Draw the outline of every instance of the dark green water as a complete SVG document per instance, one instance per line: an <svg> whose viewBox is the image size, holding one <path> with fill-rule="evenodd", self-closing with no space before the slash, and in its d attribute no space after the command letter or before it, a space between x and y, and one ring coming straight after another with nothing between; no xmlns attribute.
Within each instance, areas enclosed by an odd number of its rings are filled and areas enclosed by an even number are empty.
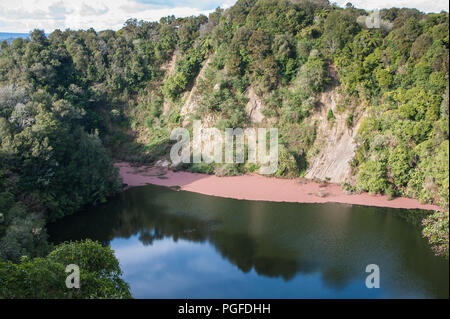
<svg viewBox="0 0 450 319"><path fill-rule="evenodd" d="M447 260L434 256L427 243L421 236L419 229L406 219L413 219L420 212L395 209L335 204L313 204L279 203L234 200L208 196L149 185L130 189L105 204L66 218L49 226L50 239L55 242L91 238L111 245L120 261L125 280L130 283L133 296L137 298L449 298L449 265ZM365 284L367 264L378 264L380 271L380 288L368 289Z"/></svg>

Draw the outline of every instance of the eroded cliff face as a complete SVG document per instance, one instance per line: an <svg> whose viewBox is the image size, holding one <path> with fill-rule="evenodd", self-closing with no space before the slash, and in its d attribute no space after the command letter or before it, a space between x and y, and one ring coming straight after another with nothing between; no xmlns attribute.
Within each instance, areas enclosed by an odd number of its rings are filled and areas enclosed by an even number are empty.
<svg viewBox="0 0 450 319"><path fill-rule="evenodd" d="M245 108L246 113L248 117L250 123L261 123L265 118L262 112L264 109L264 103L261 98L257 95L252 85L248 88L246 96L250 99L249 100Z"/></svg>
<svg viewBox="0 0 450 319"><path fill-rule="evenodd" d="M358 112L354 112L353 125L348 126L347 119L351 111L345 108L339 110L338 105L342 97L338 94L339 82L335 69L331 66L329 72L332 79L331 83L325 92L321 93L318 98L319 101L313 114L306 121L317 122L317 135L313 146L307 156L308 167L304 178L312 179L328 180L333 183L354 182L350 163L354 156L356 146L354 142L362 117ZM192 122L190 117L198 108L201 96L198 90L198 81L202 79L212 58L210 57L204 63L190 91L186 92L183 98L184 102L181 107L180 112L184 128L190 126ZM265 106L263 99L257 95L256 91L251 85L246 91L245 95L249 99L245 109L248 119L249 126L259 126L267 120L263 114ZM213 127L217 119L211 114L205 114L201 119L202 127ZM327 119L329 110L333 111L334 119ZM174 57L167 68L170 74L170 65L174 65L175 59ZM273 119L271 125L276 126L277 121ZM168 108L165 112L169 112L170 106Z"/></svg>
<svg viewBox="0 0 450 319"><path fill-rule="evenodd" d="M317 120L318 125L317 134L313 149L319 151L316 155L309 154L308 159L308 168L305 177L309 179L316 178L322 180L329 179L329 181L335 183L352 182L352 175L350 163L354 156L356 147L354 140L360 125L360 118L355 118L353 127L349 128L345 122L350 112L338 112L336 102L338 95L336 88L332 90L322 93L320 99L320 108L311 117L312 120ZM330 108L335 116L334 120L328 120L327 117Z"/></svg>
<svg viewBox="0 0 450 319"><path fill-rule="evenodd" d="M356 145L354 141L360 125L360 121L362 117L358 112L354 112L354 117L352 125L347 125L347 119L352 111L345 106L339 111L338 104L342 98L338 92L339 82L336 70L331 66L329 71L332 81L326 91L320 94L318 106L316 110L311 116L311 121L317 121L318 125L317 130L317 134L312 151L308 156L308 168L304 178L313 179L328 180L333 183L354 182L354 178L352 174L350 162L354 158ZM333 112L334 118L328 120L328 113L330 109Z"/></svg>

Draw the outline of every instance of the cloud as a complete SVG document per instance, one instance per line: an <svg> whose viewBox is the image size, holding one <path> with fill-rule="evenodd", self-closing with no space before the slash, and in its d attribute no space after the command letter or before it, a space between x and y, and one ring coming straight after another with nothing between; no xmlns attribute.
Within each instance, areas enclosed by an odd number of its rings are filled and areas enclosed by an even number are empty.
<svg viewBox="0 0 450 319"><path fill-rule="evenodd" d="M109 8L105 6L101 8L95 8L90 6L83 3L80 11L81 15L86 16L97 16L106 14L109 10Z"/></svg>
<svg viewBox="0 0 450 319"><path fill-rule="evenodd" d="M82 0L78 1L66 0L0 0L0 32L28 32L36 28L43 29L47 32L51 32L55 29L87 29L92 27L98 31L108 29L116 30L122 27L125 21L130 18L137 18L138 20L157 21L162 17L172 15L183 17L203 14L207 15L217 7L230 2L230 0L214 0L210 1L204 0L199 1L189 0L170 1L154 0L113 0Z"/></svg>
<svg viewBox="0 0 450 319"><path fill-rule="evenodd" d="M155 7L165 8L186 7L199 9L204 10L213 10L218 7L222 7L224 0L140 0L141 3L151 5Z"/></svg>
<svg viewBox="0 0 450 319"><path fill-rule="evenodd" d="M53 4L49 7L49 9L50 17L56 20L64 20L65 16L72 13L74 11L65 7L63 2L61 1L58 2Z"/></svg>
<svg viewBox="0 0 450 319"><path fill-rule="evenodd" d="M336 2L339 6L344 7L346 3L351 2L354 7L369 10L387 8L395 7L400 8L406 7L407 8L416 8L419 10L427 13L432 12L449 11L449 4L448 0L435 0L431 1L425 0L355 0L351 1L347 0L333 0L329 2Z"/></svg>
<svg viewBox="0 0 450 319"><path fill-rule="evenodd" d="M125 21L130 18L137 18L138 20L157 21L164 16L173 15L181 17L203 14L207 15L217 7L227 8L233 5L237 0L109 0L81 0L77 1L69 0L0 0L0 32L28 32L36 28L43 29L48 33L58 28L63 30L67 28L75 29L87 29L92 27L98 31L108 29L116 30L122 27ZM449 3L445 0L426 1L422 0L353 0L353 5L360 8L372 9L396 6L397 7L414 7L425 12L439 12L443 10L449 11ZM336 0L340 6L345 6L348 0Z"/></svg>

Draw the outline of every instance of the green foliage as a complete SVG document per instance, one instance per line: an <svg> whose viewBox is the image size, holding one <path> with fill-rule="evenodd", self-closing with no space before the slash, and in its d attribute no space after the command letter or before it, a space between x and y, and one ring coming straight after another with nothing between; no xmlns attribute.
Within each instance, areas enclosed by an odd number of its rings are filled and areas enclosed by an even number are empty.
<svg viewBox="0 0 450 319"><path fill-rule="evenodd" d="M409 179L409 172L411 168L412 158L410 150L403 145L398 145L389 155L388 160L388 164L389 170L392 175L394 184L400 186L405 186Z"/></svg>
<svg viewBox="0 0 450 319"><path fill-rule="evenodd" d="M33 258L23 257L18 265L10 262L0 262L0 298L50 298L77 298L81 299L102 298L131 298L128 285L120 277L122 273L118 261L109 247L103 247L97 242L87 240L78 242L71 242L58 245L46 258ZM65 273L66 265L77 264L80 270L80 288L67 288L65 283L69 273Z"/></svg>
<svg viewBox="0 0 450 319"><path fill-rule="evenodd" d="M376 74L376 78L380 87L383 89L389 89L392 84L393 80L393 78L389 70L383 69L379 69Z"/></svg>
<svg viewBox="0 0 450 319"><path fill-rule="evenodd" d="M1 210L3 218L0 228L0 236L2 236L0 240L0 260L10 260L16 262L24 255L31 256L44 256L49 248L47 241L47 236L45 230L45 221L41 214L35 212L29 213L25 210L24 205L20 202L14 202L11 197L6 208L4 204ZM4 201L5 192L0 195L0 201Z"/></svg>
<svg viewBox="0 0 450 319"><path fill-rule="evenodd" d="M352 128L354 124L354 113L350 113L347 117L346 120L346 124L347 128Z"/></svg>
<svg viewBox="0 0 450 319"><path fill-rule="evenodd" d="M210 68L206 68L204 78L198 80L198 94L201 95L198 102L198 107L193 115L200 118L208 114L214 115L217 119L215 126L220 129L242 127L247 126L247 115L245 112L245 106L249 99L243 95L244 79L236 79L230 78L222 72L216 73Z"/></svg>
<svg viewBox="0 0 450 319"><path fill-rule="evenodd" d="M164 94L169 97L173 99L177 97L180 94L185 91L189 82L188 78L187 78L186 74L179 72L177 72L174 76L170 77L165 83L163 89Z"/></svg>
<svg viewBox="0 0 450 319"><path fill-rule="evenodd" d="M242 174L241 165L239 164L230 163L226 163L221 165L216 165L214 172L215 175L220 177L225 176L234 176Z"/></svg>
<svg viewBox="0 0 450 319"><path fill-rule="evenodd" d="M69 291L65 286L65 266L59 263L56 263L43 258L36 258L31 260L24 256L19 264L15 264L11 262L0 262L0 297L9 299L18 298L22 299L31 298L64 298L69 295Z"/></svg>
<svg viewBox="0 0 450 319"><path fill-rule="evenodd" d="M297 162L298 156L292 152L288 151L285 146L279 144L279 152L278 167L275 176L284 177L288 177L295 178L299 176L300 172L299 163Z"/></svg>
<svg viewBox="0 0 450 319"><path fill-rule="evenodd" d="M325 87L329 80L328 73L325 62L319 57L315 55L311 55L308 59L306 63L300 68L296 81L298 86L305 98L315 93L323 91Z"/></svg>
<svg viewBox="0 0 450 319"><path fill-rule="evenodd" d="M433 249L437 255L443 256L448 259L449 255L449 211L445 212L436 212L424 219L422 223L424 227L422 232L424 237L427 238Z"/></svg>
<svg viewBox="0 0 450 319"><path fill-rule="evenodd" d="M381 162L369 160L361 164L357 177L358 181L357 188L362 191L367 191L371 193L383 193L387 187L386 170L386 165Z"/></svg>
<svg viewBox="0 0 450 319"><path fill-rule="evenodd" d="M200 163L193 163L188 170L191 172L196 173L213 174L215 170L215 165L217 164L212 163L208 163L202 162Z"/></svg>
<svg viewBox="0 0 450 319"><path fill-rule="evenodd" d="M448 14L437 14L433 20L429 15L421 23L417 12L402 10L405 16L397 21L392 31L386 35L383 43L377 41L376 48L369 50L367 45L360 49L353 43L348 50L344 48L337 61L339 74L347 92L358 95L362 98L369 98L374 102L370 112L361 125L357 138L359 142L356 152L356 168L358 180L358 186L362 189L391 194L415 197L424 202L435 203L448 208L448 83L448 64L444 66L442 57L448 58L448 31L442 32L443 28L448 28ZM362 37L364 30L359 33L361 38L369 39L367 31ZM370 71L375 75L370 77ZM375 36L371 30L371 37Z"/></svg>
<svg viewBox="0 0 450 319"><path fill-rule="evenodd" d="M188 85L192 83L200 68L201 64L203 60L203 56L199 50L193 49L185 54L181 59L177 61L174 75L166 80L162 89L165 95L166 96L172 99L174 99L187 89Z"/></svg>
<svg viewBox="0 0 450 319"><path fill-rule="evenodd" d="M327 113L327 119L328 121L336 119L335 118L335 116L332 110L333 109L329 109Z"/></svg>
<svg viewBox="0 0 450 319"><path fill-rule="evenodd" d="M334 10L329 14L327 16L324 23L324 34L322 40L325 47L332 53L336 52L338 50L343 48L345 44L349 42L355 34L359 31L360 27L356 22L356 18L354 14L351 10L345 10L342 12L338 10Z"/></svg>
<svg viewBox="0 0 450 319"><path fill-rule="evenodd" d="M71 213L87 203L94 204L104 201L106 197L118 191L121 185L117 171L113 166L111 161L98 136L94 134L87 134L79 123L83 113L66 101L60 100L52 103L43 99L35 94L32 101L25 105L18 103L10 114L10 126L4 130L0 146L7 155L9 171L20 176L17 187L18 191L29 193L37 192L51 218ZM44 95L45 99L50 98Z"/></svg>

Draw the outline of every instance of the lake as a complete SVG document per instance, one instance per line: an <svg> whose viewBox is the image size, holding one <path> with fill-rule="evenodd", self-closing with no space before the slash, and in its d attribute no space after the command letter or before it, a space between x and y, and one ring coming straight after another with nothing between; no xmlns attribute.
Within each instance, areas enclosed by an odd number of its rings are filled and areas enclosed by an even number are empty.
<svg viewBox="0 0 450 319"><path fill-rule="evenodd" d="M111 246L120 262L124 279L130 284L133 297L138 298L449 298L449 261L434 255L416 224L422 211L338 204L310 204L246 201L209 196L152 185L128 189L101 206L91 208L48 225L48 231L52 242L90 238ZM380 288L368 289L365 284L368 275L365 271L368 264L377 264L380 270Z"/></svg>

